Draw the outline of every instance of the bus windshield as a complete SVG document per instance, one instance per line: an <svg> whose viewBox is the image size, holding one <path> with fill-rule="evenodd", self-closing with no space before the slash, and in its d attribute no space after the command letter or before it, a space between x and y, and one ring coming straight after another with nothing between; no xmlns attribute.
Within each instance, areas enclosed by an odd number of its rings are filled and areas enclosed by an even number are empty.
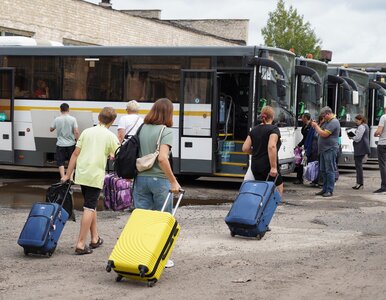
<svg viewBox="0 0 386 300"><path fill-rule="evenodd" d="M340 121L342 126L355 126L354 119L357 114L362 114L367 117L367 110L368 88L368 84L369 82L368 75L354 72L347 71L347 77L354 81L357 87L357 91L353 90L351 99L343 97L338 99L337 108L337 116Z"/></svg>
<svg viewBox="0 0 386 300"><path fill-rule="evenodd" d="M282 67L284 74L279 74L279 72L272 67L260 66L259 71L260 81L259 79L258 94L259 96L257 105L258 105L257 113L260 114L261 108L267 105L272 106L275 112L275 118L274 123L280 127L293 126L294 124L294 102L292 96L292 82L294 74L295 64L293 57L284 53L269 52L269 58L277 62Z"/></svg>
<svg viewBox="0 0 386 300"><path fill-rule="evenodd" d="M312 77L308 76L301 76L301 96L299 104L298 113L299 116L305 113L310 113L312 119L317 119L319 113L321 108L326 105L325 100L324 102L325 87L327 76L327 65L310 61L307 61L307 67L308 67L316 71L319 76L322 83L321 92L319 96L317 93L319 83L316 82Z"/></svg>

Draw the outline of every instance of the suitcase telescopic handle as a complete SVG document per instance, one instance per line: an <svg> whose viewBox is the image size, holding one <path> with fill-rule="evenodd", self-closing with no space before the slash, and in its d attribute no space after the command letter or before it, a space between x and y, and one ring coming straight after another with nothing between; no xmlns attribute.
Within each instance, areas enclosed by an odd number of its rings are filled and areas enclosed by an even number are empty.
<svg viewBox="0 0 386 300"><path fill-rule="evenodd" d="M177 202L175 207L172 211L172 216L174 216L178 208L183 197L184 196L185 190L181 189L179 189L179 194ZM167 204L168 204L170 198L172 202L173 200L173 193L170 189L169 192L166 198L162 208L161 211L163 212L165 209Z"/></svg>
<svg viewBox="0 0 386 300"><path fill-rule="evenodd" d="M60 205L63 206L65 201L66 201L67 196L71 189L71 187L73 183L73 181L69 180L68 181L61 183L64 184L68 184L68 187L62 201Z"/></svg>

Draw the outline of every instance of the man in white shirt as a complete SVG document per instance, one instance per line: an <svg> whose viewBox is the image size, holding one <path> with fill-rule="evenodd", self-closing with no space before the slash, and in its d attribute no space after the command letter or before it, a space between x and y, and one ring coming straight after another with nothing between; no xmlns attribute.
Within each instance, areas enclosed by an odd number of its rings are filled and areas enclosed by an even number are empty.
<svg viewBox="0 0 386 300"><path fill-rule="evenodd" d="M119 119L118 126L118 138L120 143L122 143L126 135L134 135L143 122L143 118L138 115L139 109L139 105L137 101L136 100L132 100L128 102L126 107L127 115L123 116Z"/></svg>
<svg viewBox="0 0 386 300"><path fill-rule="evenodd" d="M375 137L379 137L379 139L377 147L378 158L379 168L381 176L381 188L373 192L376 193L382 193L386 192L386 128L385 130L386 124L386 105L384 108L384 113L380 119L376 132L374 134Z"/></svg>

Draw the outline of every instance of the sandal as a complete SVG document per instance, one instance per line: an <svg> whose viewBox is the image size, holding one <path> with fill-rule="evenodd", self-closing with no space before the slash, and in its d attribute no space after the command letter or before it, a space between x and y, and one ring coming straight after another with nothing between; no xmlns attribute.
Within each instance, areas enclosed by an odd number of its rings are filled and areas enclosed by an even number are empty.
<svg viewBox="0 0 386 300"><path fill-rule="evenodd" d="M92 243L92 242L89 244L90 248L94 249L100 247L103 243L104 242L102 238L98 237L98 241L96 243Z"/></svg>
<svg viewBox="0 0 386 300"><path fill-rule="evenodd" d="M85 245L84 249L78 248L75 249L75 254L78 255L82 255L89 254L93 253L93 250L86 246Z"/></svg>

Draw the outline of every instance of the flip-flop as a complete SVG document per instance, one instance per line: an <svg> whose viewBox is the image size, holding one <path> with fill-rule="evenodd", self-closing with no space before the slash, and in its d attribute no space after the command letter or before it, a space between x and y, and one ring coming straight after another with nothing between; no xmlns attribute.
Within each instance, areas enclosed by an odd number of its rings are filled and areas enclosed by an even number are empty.
<svg viewBox="0 0 386 300"><path fill-rule="evenodd" d="M77 255L81 255L90 254L94 251L93 250L86 246L85 245L84 249L76 248L75 250L75 254Z"/></svg>
<svg viewBox="0 0 386 300"><path fill-rule="evenodd" d="M93 249L97 248L102 245L104 241L103 240L102 238L98 237L98 241L96 243L92 243L92 242L88 245Z"/></svg>

